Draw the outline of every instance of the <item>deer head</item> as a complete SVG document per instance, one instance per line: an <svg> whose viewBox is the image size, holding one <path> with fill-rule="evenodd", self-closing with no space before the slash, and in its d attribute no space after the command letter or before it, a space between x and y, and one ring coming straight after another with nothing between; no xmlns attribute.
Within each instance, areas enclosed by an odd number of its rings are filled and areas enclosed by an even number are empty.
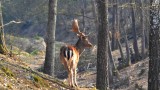
<svg viewBox="0 0 160 90"><path fill-rule="evenodd" d="M93 46L88 39L88 35L86 35L82 32L80 32L78 24L78 20L76 19L73 20L72 28L72 32L75 32L77 35L79 39L77 43L81 45L78 46L87 47L92 47Z"/></svg>

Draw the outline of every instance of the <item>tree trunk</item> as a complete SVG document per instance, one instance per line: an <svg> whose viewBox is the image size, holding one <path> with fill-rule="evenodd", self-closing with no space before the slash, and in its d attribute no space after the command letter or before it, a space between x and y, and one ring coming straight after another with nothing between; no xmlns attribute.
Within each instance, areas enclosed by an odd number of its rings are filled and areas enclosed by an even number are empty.
<svg viewBox="0 0 160 90"><path fill-rule="evenodd" d="M54 75L54 67L55 51L55 37L56 23L57 7L57 0L49 0L49 6L48 21L47 29L46 42L46 53L45 58L44 69L44 73L48 74L52 76Z"/></svg>
<svg viewBox="0 0 160 90"><path fill-rule="evenodd" d="M149 58L150 58L149 62L149 66L148 81L148 90L160 90L159 83L159 73L160 73L159 68L160 60L159 62L160 56L160 39L159 41L160 35L160 29L159 31L160 23L160 18L159 20L160 15L159 10L160 6L160 2L156 4L154 3L157 3L152 1L154 0L151 0L150 2L151 6L150 4L151 7L150 12L150 27L149 42Z"/></svg>
<svg viewBox="0 0 160 90"><path fill-rule="evenodd" d="M150 19L149 21L150 13L150 9L145 9L146 6L149 6L149 4L145 2L144 6L145 18L144 19L146 23L145 24L145 47L148 51L149 47L149 38L150 24ZM146 0L144 0L144 1L145 1Z"/></svg>
<svg viewBox="0 0 160 90"><path fill-rule="evenodd" d="M147 49L148 51L149 47L149 30L147 30L147 27L145 31L144 30L145 34L145 49ZM148 24L144 26L150 26ZM149 17L148 14L147 17Z"/></svg>
<svg viewBox="0 0 160 90"><path fill-rule="evenodd" d="M126 29L124 29L125 39L126 52L127 57L126 58L126 62L128 66L131 65L130 53L128 40L127 37Z"/></svg>
<svg viewBox="0 0 160 90"><path fill-rule="evenodd" d="M108 53L109 57L108 64L108 68L109 82L111 84L113 84L113 72L115 68L114 60L113 59L111 47L110 42L109 40L108 45Z"/></svg>
<svg viewBox="0 0 160 90"><path fill-rule="evenodd" d="M83 28L83 32L85 32L85 27L86 29L85 22L85 17L86 5L86 0L82 0L83 6L82 4L82 9L83 21L82 19L83 24L82 22Z"/></svg>
<svg viewBox="0 0 160 90"><path fill-rule="evenodd" d="M145 30L144 32L145 28L144 25L145 27L144 22L144 16L145 18L144 11L144 6L143 2L145 1L141 0L141 20L140 18L141 22L142 26L141 25L142 29L141 27L142 32L142 36L141 45L142 43L141 48L141 55L143 60L145 57L145 53L146 55L145 50Z"/></svg>
<svg viewBox="0 0 160 90"><path fill-rule="evenodd" d="M150 10L148 9L144 9L145 11L144 10L145 14L145 19L144 17L145 23L145 32L144 30L145 34L145 44L146 54L148 57L149 49L149 37L150 23L149 19L150 15L149 17ZM149 6L147 2L147 6L146 4L145 6L146 3L146 1L144 5L144 7ZM145 0L144 0L144 1L145 1Z"/></svg>
<svg viewBox="0 0 160 90"><path fill-rule="evenodd" d="M117 29L116 34L116 40L118 47L120 51L122 61L124 62L125 58L124 60L124 56L121 43L120 40L121 36L120 38L120 16L119 18L120 14L119 16L120 13L118 8L119 2L120 1L116 0L116 5L117 3L116 8L116 31Z"/></svg>
<svg viewBox="0 0 160 90"><path fill-rule="evenodd" d="M112 16L113 14L112 22L113 20L112 25L113 29L112 30L112 46L111 44L112 48L112 51L118 49L117 40L116 42L115 33L117 32L116 28L117 30L117 12L118 8L117 4L117 0L113 0L112 5L113 3L113 12Z"/></svg>
<svg viewBox="0 0 160 90"><path fill-rule="evenodd" d="M133 40L133 46L135 54L135 61L138 61L140 56L139 57L139 52L137 40L137 34L136 27L135 22L136 24L135 19L135 7L136 9L135 4L130 5L132 6L131 11L132 22L132 26ZM135 0L132 0L132 3L135 3Z"/></svg>
<svg viewBox="0 0 160 90"><path fill-rule="evenodd" d="M2 11L1 0L0 3L0 27L1 25L0 30L0 53L3 54L8 54L8 50L5 43L4 34L3 21Z"/></svg>
<svg viewBox="0 0 160 90"><path fill-rule="evenodd" d="M109 57L108 64L108 69L109 83L110 85L113 84L113 69L114 67L112 62L113 60L112 54L111 51L112 53L110 46L110 41L108 44L108 53Z"/></svg>
<svg viewBox="0 0 160 90"><path fill-rule="evenodd" d="M95 0L91 0L92 5L92 9L93 13L94 21L96 29L97 31L98 29L98 20L97 11L96 4Z"/></svg>
<svg viewBox="0 0 160 90"><path fill-rule="evenodd" d="M125 59L124 58L123 49L122 51L122 46L119 39L117 39L119 49L122 61L124 62Z"/></svg>
<svg viewBox="0 0 160 90"><path fill-rule="evenodd" d="M95 0L91 0L92 6L93 15L94 19L94 23L96 32L97 35L98 25L98 20L97 11L96 4ZM94 38L93 43L96 44L97 44L97 40L96 36L94 37L92 38Z"/></svg>
<svg viewBox="0 0 160 90"><path fill-rule="evenodd" d="M107 22L107 14L108 8L106 11L106 3L109 3L105 1L108 1L106 0L95 0L97 1L98 13L98 20L99 24L98 29L98 42L97 57L97 75L96 88L100 90L107 90L107 88L109 87L109 83L108 80L109 82L108 78L109 80L108 73L108 37Z"/></svg>
<svg viewBox="0 0 160 90"><path fill-rule="evenodd" d="M109 41L108 44L108 50L109 60L108 65L109 69L108 67L109 72L108 70L109 76L109 84L113 84L113 76L117 76L118 79L119 77L119 73L116 66L112 55L111 44L109 40L107 41Z"/></svg>

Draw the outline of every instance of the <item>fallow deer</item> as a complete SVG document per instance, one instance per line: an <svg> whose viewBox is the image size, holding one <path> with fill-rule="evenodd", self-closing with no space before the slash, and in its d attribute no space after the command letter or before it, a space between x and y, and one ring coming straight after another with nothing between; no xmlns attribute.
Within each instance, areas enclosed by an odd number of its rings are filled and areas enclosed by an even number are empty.
<svg viewBox="0 0 160 90"><path fill-rule="evenodd" d="M68 81L69 85L73 87L74 86L78 86L76 79L76 75L77 73L76 71L79 60L79 58L81 54L85 49L85 48L90 47L92 47L92 44L89 42L88 37L88 36L81 32L80 32L78 24L78 20L76 19L74 19L72 25L72 32L76 33L79 39L78 40L76 44L74 45L66 45L61 47L60 52L60 56L61 62L67 70L68 72Z"/></svg>

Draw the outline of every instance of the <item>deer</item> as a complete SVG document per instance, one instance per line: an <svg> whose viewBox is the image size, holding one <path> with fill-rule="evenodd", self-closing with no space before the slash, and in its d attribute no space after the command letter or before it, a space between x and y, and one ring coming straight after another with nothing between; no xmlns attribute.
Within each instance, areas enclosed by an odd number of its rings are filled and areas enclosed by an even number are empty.
<svg viewBox="0 0 160 90"><path fill-rule="evenodd" d="M77 34L78 40L75 45L65 45L60 48L60 58L61 62L64 66L68 73L68 82L69 86L74 87L74 86L78 87L77 81L76 79L77 71L76 71L80 56L83 52L85 49L86 48L91 48L93 46L89 40L88 39L88 35L86 35L82 32L79 29L78 20L76 19L74 19L72 25L72 29L71 31Z"/></svg>

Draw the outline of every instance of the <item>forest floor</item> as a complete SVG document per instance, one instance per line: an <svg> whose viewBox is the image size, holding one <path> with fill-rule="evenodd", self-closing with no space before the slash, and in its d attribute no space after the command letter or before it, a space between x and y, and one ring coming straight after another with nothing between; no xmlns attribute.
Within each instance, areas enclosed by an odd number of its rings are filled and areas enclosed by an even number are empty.
<svg viewBox="0 0 160 90"><path fill-rule="evenodd" d="M111 85L112 89L115 90L147 90L148 72L148 58L144 60L125 68L120 70L119 73L119 79L116 77L114 77L114 81L112 82L115 83ZM96 72L93 68L92 70L87 70L84 72L82 72L78 73L78 80L77 80L79 85L82 87L95 87L96 83Z"/></svg>
<svg viewBox="0 0 160 90"><path fill-rule="evenodd" d="M40 73L37 74L36 71L32 70L34 69L32 64L29 64L22 61L14 57L10 58L10 57L4 55L0 55L0 90L9 90L7 89L14 90L57 90L67 90L65 89L69 87L66 85L65 87L66 79L61 80L57 80L58 79L51 78ZM148 58L144 60L130 66L119 71L119 75L120 77L118 80L115 76L114 81L115 84L111 86L113 89L114 90L147 90L147 86L148 70ZM95 90L96 75L96 71L95 69L91 69L83 72L78 73L77 80L80 87L78 90ZM35 64L36 68L38 65L36 66ZM30 67L31 65L31 69Z"/></svg>
<svg viewBox="0 0 160 90"><path fill-rule="evenodd" d="M38 74L35 70L35 72L31 69L27 63L25 63L18 59L14 57L10 58L10 57L4 55L0 55L0 90L51 90L51 89L53 90L57 90L61 89L61 90L65 89L64 87L56 83L52 83L54 82L51 80L47 80L48 77L38 72Z"/></svg>
<svg viewBox="0 0 160 90"><path fill-rule="evenodd" d="M110 86L114 90L147 90L148 72L148 64L149 58L147 58L143 60L131 65L132 66L127 67L123 69L119 70L119 78L116 77L116 75L113 79L115 80L113 82L114 84ZM96 68L94 67L92 68L90 68L84 71L78 73L77 79L79 87L83 88L82 90L87 89L89 90L89 88L95 88L96 82ZM33 63L32 61L33 64L29 64L29 66L33 69L37 69L41 67L43 65L44 57L40 57L40 56L36 58L37 60L36 59ZM58 79L61 81L65 83L67 83L67 80L65 79Z"/></svg>
<svg viewBox="0 0 160 90"><path fill-rule="evenodd" d="M14 51L18 51L17 53L18 54L13 57L6 56L0 54L0 90L9 90L7 89L14 90L65 90L71 88L66 84L67 82L66 78L64 79L59 79L55 77L51 77L42 73L37 71L37 69L39 69L43 66L44 60L44 53L41 53L37 55L31 55L28 53L21 50L20 49L20 53L16 47ZM143 60L131 65L130 66L123 69L119 70L119 78L115 77L113 77L113 83L115 83L109 86L114 90L147 90L148 72L148 64L149 58L147 58ZM95 62L92 67L79 72L78 71L77 78L77 79L79 87L77 90L97 90L95 89L96 81L96 66ZM116 61L120 55L118 50L116 50L112 53ZM93 59L94 63L96 60L95 55L92 55L95 57L88 57L92 59ZM125 48L123 48L123 51L125 51ZM57 51L59 50L57 47ZM86 61L88 58L84 60ZM57 46L60 47L60 45Z"/></svg>
<svg viewBox="0 0 160 90"><path fill-rule="evenodd" d="M39 65L39 69L43 63L43 62L38 63L33 60L34 59L28 61L24 61L18 58L20 57L16 56L11 57L7 55L4 55L0 54L0 90L94 90L94 86L93 88L89 87L86 88L86 87L73 88L68 86L65 81L64 83L63 80L58 80L57 78L53 77L50 76L37 71L38 70L36 70ZM31 63L26 63L26 62L30 62ZM29 64L32 63L34 64ZM36 63L38 64L35 64Z"/></svg>

